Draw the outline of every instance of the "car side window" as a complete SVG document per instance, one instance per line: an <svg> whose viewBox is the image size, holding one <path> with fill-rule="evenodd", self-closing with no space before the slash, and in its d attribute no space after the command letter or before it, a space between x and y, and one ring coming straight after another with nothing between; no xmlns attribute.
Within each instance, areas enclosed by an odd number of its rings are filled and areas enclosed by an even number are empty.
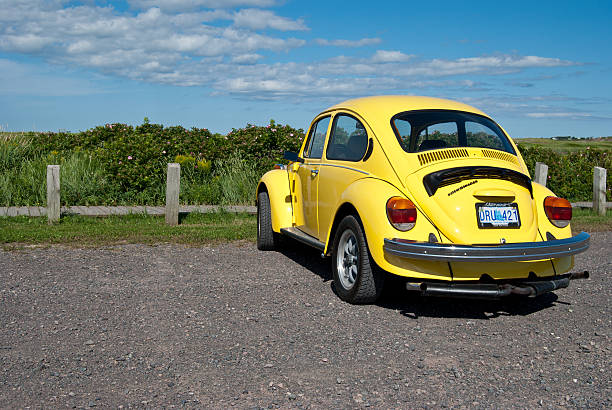
<svg viewBox="0 0 612 410"><path fill-rule="evenodd" d="M355 118L347 115L337 115L334 120L326 154L327 159L343 160L350 161L358 161L362 159L366 151L368 144L368 136L365 128L363 124Z"/></svg>
<svg viewBox="0 0 612 410"><path fill-rule="evenodd" d="M319 159L322 157L327 131L331 117L326 117L321 119L311 127L308 144L306 148L304 153L304 157L309 158Z"/></svg>
<svg viewBox="0 0 612 410"><path fill-rule="evenodd" d="M411 134L412 127L409 121L398 118L393 123L396 130L396 134L398 135L400 143L404 149L404 150L408 151L410 142Z"/></svg>

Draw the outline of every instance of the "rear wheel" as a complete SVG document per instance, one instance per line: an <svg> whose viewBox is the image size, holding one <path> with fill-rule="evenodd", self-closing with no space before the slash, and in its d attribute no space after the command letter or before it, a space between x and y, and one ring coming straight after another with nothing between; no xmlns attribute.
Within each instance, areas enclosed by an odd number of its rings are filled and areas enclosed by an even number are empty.
<svg viewBox="0 0 612 410"><path fill-rule="evenodd" d="M353 215L347 215L339 224L334 240L332 259L333 276L335 288L341 299L350 303L357 304L373 303L379 298L384 282L384 275L371 259L364 233L359 221Z"/></svg>
<svg viewBox="0 0 612 410"><path fill-rule="evenodd" d="M272 228L272 222L270 202L268 192L263 191L258 194L257 221L257 246L259 250L274 250L279 242L278 236L279 234L275 233Z"/></svg>

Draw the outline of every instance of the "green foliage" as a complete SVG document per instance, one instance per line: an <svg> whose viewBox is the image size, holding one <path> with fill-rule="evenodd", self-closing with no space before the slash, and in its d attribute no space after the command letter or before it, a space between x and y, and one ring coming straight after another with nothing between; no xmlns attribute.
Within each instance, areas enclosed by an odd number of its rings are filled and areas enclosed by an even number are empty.
<svg viewBox="0 0 612 410"><path fill-rule="evenodd" d="M100 159L114 184L123 192L132 191L140 192L154 190L159 184L164 182L166 168L166 164L175 160L183 163L188 168L194 168L196 163L196 155L201 160L202 152L206 150L207 141L215 137L206 129L197 129L187 130L182 127L170 127L166 128L158 124L151 124L146 122L127 133L121 133L103 144L96 149L96 154Z"/></svg>
<svg viewBox="0 0 612 410"><path fill-rule="evenodd" d="M573 202L578 201L592 201L593 179L593 167L597 166L607 168L607 201L612 200L611 190L612 186L612 151L587 148L581 151L572 151L565 153L558 152L551 149L532 145L527 147L519 144L519 149L531 174L533 175L536 161L548 164L548 176L547 187L557 195Z"/></svg>
<svg viewBox="0 0 612 410"><path fill-rule="evenodd" d="M86 205L96 205L105 202L105 196L110 193L113 194L116 188L110 182L101 165L97 159L91 155L80 151L77 151L64 160L56 161L52 161L60 164L60 176L61 198L63 205L81 204Z"/></svg>
<svg viewBox="0 0 612 410"><path fill-rule="evenodd" d="M252 204L255 197L257 183L262 174L257 171L255 164L249 161L244 159L241 152L236 152L226 160L219 163L218 170L218 181L221 193L221 199L220 203L226 205L243 205Z"/></svg>
<svg viewBox="0 0 612 410"><path fill-rule="evenodd" d="M150 123L146 117L142 125L135 127L124 124L108 124L77 133L58 132L14 134L0 134L0 205L43 205L46 197L46 164L61 164L62 203L71 205L160 204L164 203L167 163L176 162L181 163L181 203L240 204L251 203L258 178L275 163L282 161L284 151L298 151L304 136L303 130L277 124L273 120L266 126L249 125L241 129L234 129L227 135L214 134L206 129L193 128L189 130L179 126L171 127Z"/></svg>
<svg viewBox="0 0 612 410"><path fill-rule="evenodd" d="M276 124L273 119L266 127L248 124L245 128L238 129L234 129L225 137L227 144L221 158L229 158L232 153L241 152L244 159L252 163L256 169L263 170L269 169L276 163L281 161L285 151L298 151L304 138L304 131L301 129L295 129L287 125Z"/></svg>

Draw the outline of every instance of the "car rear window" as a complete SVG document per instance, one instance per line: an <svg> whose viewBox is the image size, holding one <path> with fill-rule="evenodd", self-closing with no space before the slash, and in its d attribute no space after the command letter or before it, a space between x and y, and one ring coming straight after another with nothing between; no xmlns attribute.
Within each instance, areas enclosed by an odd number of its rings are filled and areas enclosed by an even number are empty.
<svg viewBox="0 0 612 410"><path fill-rule="evenodd" d="M516 155L516 152L499 126L489 119L480 115L458 111L446 110L417 110L400 113L394 116L391 121L391 125L402 148L407 152L418 152L436 149L459 147L474 147L494 149L507 152Z"/></svg>

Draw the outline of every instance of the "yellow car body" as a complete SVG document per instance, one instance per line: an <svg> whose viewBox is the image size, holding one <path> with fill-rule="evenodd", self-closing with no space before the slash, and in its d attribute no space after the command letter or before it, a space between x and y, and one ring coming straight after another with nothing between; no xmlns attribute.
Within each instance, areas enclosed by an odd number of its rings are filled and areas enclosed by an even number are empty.
<svg viewBox="0 0 612 410"><path fill-rule="evenodd" d="M265 242L263 229L271 230L272 236L259 248L268 249L280 235L286 235L320 249L324 255L335 257L334 267L351 266L350 259L358 260L360 270L363 258L372 265L371 269L407 278L407 287L428 294L486 297L504 296L511 293L535 295L567 285L573 265L573 255L588 248L588 235L583 233L573 238L569 223L561 228L548 218L544 204L545 198L555 195L546 187L531 181L527 168L513 140L486 114L473 107L454 101L427 97L383 96L349 100L329 108L314 118L299 152L288 156L294 160L283 168L269 171L262 177L257 190L260 212L258 232ZM387 207L390 198L408 199L416 209L416 220L410 230L401 230L392 225ZM377 282L375 294L352 289L339 295L348 301L358 303L375 301L380 293ZM367 254L334 253L334 242L350 248L359 240L359 228L363 233ZM352 223L353 241L338 242L338 227L349 214L359 224ZM552 288L538 285L552 279L558 281ZM265 193L266 207L261 213L261 193ZM360 277L353 277L350 285L359 286Z"/></svg>

